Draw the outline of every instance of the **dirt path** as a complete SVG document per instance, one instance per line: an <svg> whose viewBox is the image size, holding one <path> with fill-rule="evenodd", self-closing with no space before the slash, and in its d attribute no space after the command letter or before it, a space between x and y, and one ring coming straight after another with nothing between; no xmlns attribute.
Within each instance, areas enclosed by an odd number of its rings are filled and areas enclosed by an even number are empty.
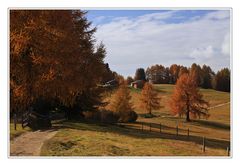
<svg viewBox="0 0 240 166"><path fill-rule="evenodd" d="M42 131L28 132L19 136L12 141L11 140L10 155L13 156L39 156L41 151L41 148L44 142L45 141L53 137L57 132L56 130L44 130L46 131Z"/></svg>
<svg viewBox="0 0 240 166"><path fill-rule="evenodd" d="M231 103L229 102L220 104L210 107L209 108L209 109L213 109L219 107L229 104Z"/></svg>

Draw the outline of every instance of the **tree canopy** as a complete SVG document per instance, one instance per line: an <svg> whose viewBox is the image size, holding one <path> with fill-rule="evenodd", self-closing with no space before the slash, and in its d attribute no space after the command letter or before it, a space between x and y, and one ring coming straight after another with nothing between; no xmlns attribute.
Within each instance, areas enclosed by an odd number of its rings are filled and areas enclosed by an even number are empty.
<svg viewBox="0 0 240 166"><path fill-rule="evenodd" d="M194 75L187 74L183 74L177 81L174 91L174 92L169 103L171 110L172 113L176 115L181 115L179 116L185 115L186 117L186 121L190 121L190 116L191 114L194 118L198 117L199 118L202 116L207 117L209 116L208 111L208 106L209 106L208 102L203 99L203 96L199 91L197 84L196 76Z"/></svg>
<svg viewBox="0 0 240 166"><path fill-rule="evenodd" d="M154 110L155 108L155 110L160 108L160 99L162 98L158 97L158 93L154 88L151 83L146 82L141 93L141 100L143 109L149 114L152 114L152 110Z"/></svg>
<svg viewBox="0 0 240 166"><path fill-rule="evenodd" d="M11 102L11 109L24 109L30 106L40 97L47 99L57 99L66 106L71 106L76 102L76 98L82 95L91 94L90 92L96 88L98 83L101 81L105 65L103 62L106 53L103 43L97 46L93 35L97 28L91 28L91 23L85 18L85 12L78 10L74 11L66 10L10 10L10 80Z"/></svg>

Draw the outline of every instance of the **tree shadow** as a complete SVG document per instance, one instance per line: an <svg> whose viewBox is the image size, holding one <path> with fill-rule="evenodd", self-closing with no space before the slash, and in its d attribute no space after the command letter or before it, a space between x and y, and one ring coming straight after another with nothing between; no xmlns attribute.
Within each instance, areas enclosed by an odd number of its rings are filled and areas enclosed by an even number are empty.
<svg viewBox="0 0 240 166"><path fill-rule="evenodd" d="M230 130L230 125L217 122L202 120L194 120L193 119L192 124L199 126L206 126L208 127L221 129L226 130Z"/></svg>
<svg viewBox="0 0 240 166"><path fill-rule="evenodd" d="M163 124L163 132L160 133L159 131L153 130L151 131L147 130L143 130L143 132L141 128L136 128L123 124L114 124L98 123L87 121L83 121L79 122L75 121L66 121L56 127L52 127L56 129L56 130L61 129L69 129L84 130L91 131L104 132L108 132L120 134L136 138L146 139L149 138L158 138L172 140L177 140L182 141L193 142L197 144L202 145L203 141L203 137L191 135L189 136L181 134L180 132L187 132L187 130L182 129L178 129L179 133L178 135L172 133L168 133L164 132L167 129L175 129L176 131L176 128L165 126ZM225 149L230 146L230 141L217 139L209 138L205 138L205 146L208 147L221 149ZM159 126L159 124L149 123L143 122L143 123L146 127L147 125L153 127L153 128ZM142 122L137 122L139 123L134 123L137 124Z"/></svg>

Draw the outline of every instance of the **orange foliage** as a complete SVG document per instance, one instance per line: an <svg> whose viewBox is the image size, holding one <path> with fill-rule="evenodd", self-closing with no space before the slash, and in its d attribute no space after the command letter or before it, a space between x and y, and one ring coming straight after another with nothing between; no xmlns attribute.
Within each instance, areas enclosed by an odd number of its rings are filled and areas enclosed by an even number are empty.
<svg viewBox="0 0 240 166"><path fill-rule="evenodd" d="M186 115L186 120L190 122L190 116L191 114L194 118L199 117L199 118L202 116L207 117L209 116L208 111L208 107L209 105L207 101L203 100L203 96L199 91L196 80L196 76L193 74L183 74L177 81L170 103L171 112L176 115L177 114L181 116L182 115Z"/></svg>
<svg viewBox="0 0 240 166"><path fill-rule="evenodd" d="M96 47L93 35L95 28L91 29L90 24L85 17L85 13L81 11L61 10L10 10L10 79L11 83L10 87L11 93L11 109L19 109L19 106L26 105L33 102L40 96L46 98L57 98L63 103L67 105L71 105L74 103L76 96L80 94L84 91L89 91L98 85L104 68L103 60L105 56L105 49L102 44Z"/></svg>
<svg viewBox="0 0 240 166"><path fill-rule="evenodd" d="M153 109L159 109L160 107L160 99L161 99L158 95L157 91L154 89L152 84L147 82L146 82L141 93L141 96L142 106L147 112L147 113L151 114Z"/></svg>
<svg viewBox="0 0 240 166"><path fill-rule="evenodd" d="M126 82L125 83L123 79L120 79L120 85L116 93L115 94L114 99L110 106L111 110L115 111L116 112L120 112L133 111L132 103L129 101L131 101L131 97L130 92L128 89Z"/></svg>

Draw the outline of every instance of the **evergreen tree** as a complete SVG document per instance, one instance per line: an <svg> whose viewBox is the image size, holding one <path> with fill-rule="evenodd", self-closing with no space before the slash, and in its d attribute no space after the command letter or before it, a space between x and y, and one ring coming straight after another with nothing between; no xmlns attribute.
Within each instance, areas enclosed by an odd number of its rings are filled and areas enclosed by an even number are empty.
<svg viewBox="0 0 240 166"><path fill-rule="evenodd" d="M216 76L215 77L215 89L221 91L230 92L230 70L227 68L225 68L217 72Z"/></svg>
<svg viewBox="0 0 240 166"><path fill-rule="evenodd" d="M146 79L145 70L142 68L138 68L136 71L135 75L134 80L141 80L146 81Z"/></svg>

